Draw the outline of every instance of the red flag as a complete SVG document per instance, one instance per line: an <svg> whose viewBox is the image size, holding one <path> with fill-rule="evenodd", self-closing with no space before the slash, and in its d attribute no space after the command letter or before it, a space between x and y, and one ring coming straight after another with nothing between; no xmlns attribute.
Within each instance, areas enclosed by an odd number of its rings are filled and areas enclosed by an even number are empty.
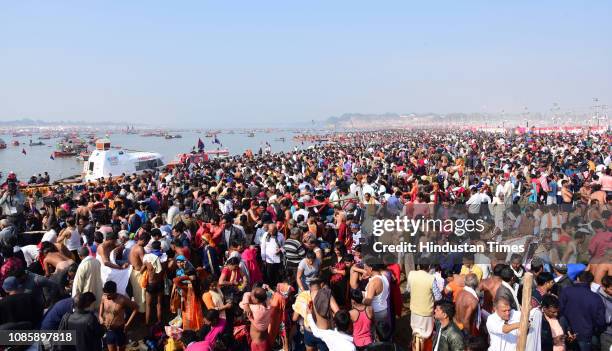
<svg viewBox="0 0 612 351"><path fill-rule="evenodd" d="M25 155L27 155L27 153L25 149L26 148L22 149L22 153Z"/></svg>

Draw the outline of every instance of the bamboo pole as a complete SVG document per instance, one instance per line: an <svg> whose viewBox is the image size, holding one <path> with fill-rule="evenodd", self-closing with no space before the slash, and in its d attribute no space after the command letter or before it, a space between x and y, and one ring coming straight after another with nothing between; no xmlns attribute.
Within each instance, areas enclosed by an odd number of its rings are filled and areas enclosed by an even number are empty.
<svg viewBox="0 0 612 351"><path fill-rule="evenodd" d="M517 351L526 351L526 346L529 323L529 313L531 309L531 302L533 279L533 274L529 272L524 274L523 283L522 297L521 308L521 314L519 330L519 336L517 348Z"/></svg>

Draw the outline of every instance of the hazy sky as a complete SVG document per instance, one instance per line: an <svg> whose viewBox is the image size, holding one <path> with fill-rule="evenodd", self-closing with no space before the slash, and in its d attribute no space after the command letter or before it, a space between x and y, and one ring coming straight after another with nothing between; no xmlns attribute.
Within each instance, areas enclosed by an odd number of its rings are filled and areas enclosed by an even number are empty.
<svg viewBox="0 0 612 351"><path fill-rule="evenodd" d="M378 113L391 112L474 112L521 111L527 105L531 111L547 111L555 101L563 108L587 108L595 97L609 104L612 100L612 0L493 1L457 0L445 1L342 1L338 0L280 1L203 1L135 1L3 1L0 10L0 120L27 118L54 120L98 120L219 126L294 120L299 121L319 120L346 112Z"/></svg>

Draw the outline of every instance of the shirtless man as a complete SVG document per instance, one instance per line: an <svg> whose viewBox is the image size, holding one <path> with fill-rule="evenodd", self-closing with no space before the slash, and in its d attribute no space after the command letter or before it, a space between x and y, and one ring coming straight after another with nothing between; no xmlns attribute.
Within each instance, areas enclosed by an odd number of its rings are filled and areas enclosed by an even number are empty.
<svg viewBox="0 0 612 351"><path fill-rule="evenodd" d="M88 220L88 222L91 217L91 215L90 208L86 206L88 203L87 198L83 197L79 200L78 204L79 204L76 210L76 215L77 219L84 218Z"/></svg>
<svg viewBox="0 0 612 351"><path fill-rule="evenodd" d="M493 313L494 302L497 291L501 285L502 280L500 277L501 270L507 265L499 263L494 266L493 273L489 278L484 279L480 282L478 286L478 290L483 292L483 301L482 308L488 312Z"/></svg>
<svg viewBox="0 0 612 351"><path fill-rule="evenodd" d="M42 245L41 252L44 257L43 263L43 267L45 271L45 276L49 277L53 273L63 271L68 269L75 261L59 252L55 245L54 245L49 242L43 242Z"/></svg>
<svg viewBox="0 0 612 351"><path fill-rule="evenodd" d="M254 288L252 292L248 292L243 295L243 298L239 305L245 312L251 323L250 329L251 343L251 351L266 351L271 350L271 346L268 341L268 327L270 323L271 310L267 304L267 296L266 291L262 288Z"/></svg>
<svg viewBox="0 0 612 351"><path fill-rule="evenodd" d="M113 281L108 281L104 284L103 291L104 294L100 305L99 314L100 323L106 327L107 331L104 337L106 343L109 351L124 351L127 343L126 333L133 320L138 312L138 306L127 297L117 293L117 284ZM126 309L132 310L130 316L125 322Z"/></svg>
<svg viewBox="0 0 612 351"><path fill-rule="evenodd" d="M129 263L125 263L121 266L111 262L111 259L110 259L112 251L117 250L122 250L121 246L117 245L117 241L118 237L114 232L110 232L105 235L105 239L103 243L97 247L97 255L101 257L103 264L108 267L116 269L123 269L128 267Z"/></svg>
<svg viewBox="0 0 612 351"><path fill-rule="evenodd" d="M476 290L479 284L477 276L473 273L465 275L465 285L458 295L455 303L456 309L455 322L459 328L464 331L464 334L471 335L476 335L478 330L477 324L479 311L478 307L479 301Z"/></svg>
<svg viewBox="0 0 612 351"><path fill-rule="evenodd" d="M130 250L128 258L129 264L133 267L130 278L130 283L132 287L134 299L138 305L140 314L145 312L145 293L140 284L140 280L142 275L143 259L145 253L144 248L150 239L150 233L144 232L139 236L136 244Z"/></svg>
<svg viewBox="0 0 612 351"><path fill-rule="evenodd" d="M151 245L153 252L148 254L145 254L142 259L143 264L140 271L142 273L147 272L147 280L145 290L145 318L147 325L150 325L151 311L151 304L155 302L157 321L162 322L162 302L164 291L164 279L167 261L162 263L161 243L158 241L154 241Z"/></svg>
<svg viewBox="0 0 612 351"><path fill-rule="evenodd" d="M593 285L597 284L594 288L598 288L601 286L603 278L608 275L612 275L612 248L608 248L605 255L601 257L592 259L587 268L587 270L593 274L594 278Z"/></svg>
<svg viewBox="0 0 612 351"><path fill-rule="evenodd" d="M315 284L314 288L310 289L311 296L314 306L313 310L316 321L317 326L321 329L330 329L332 325L332 319L334 314L340 310L338 305L336 301L331 292L331 289L322 281L320 281L319 286ZM319 294L324 294L325 297L324 300L327 301L329 296L329 307L327 310L323 310L315 303Z"/></svg>
<svg viewBox="0 0 612 351"><path fill-rule="evenodd" d="M330 293L329 308L332 311L320 311L317 307L311 309L314 317L316 326L320 329L330 329L331 321L331 314L335 313L340 310L334 298ZM307 351L327 350L327 346L322 339L315 337L310 327L306 323L306 318L304 318L304 340ZM309 287L310 303L314 305L315 298L322 288L322 283L320 279L316 278L311 281ZM293 320L296 321L301 317L298 313L294 311ZM327 314L327 318L322 316L322 314Z"/></svg>

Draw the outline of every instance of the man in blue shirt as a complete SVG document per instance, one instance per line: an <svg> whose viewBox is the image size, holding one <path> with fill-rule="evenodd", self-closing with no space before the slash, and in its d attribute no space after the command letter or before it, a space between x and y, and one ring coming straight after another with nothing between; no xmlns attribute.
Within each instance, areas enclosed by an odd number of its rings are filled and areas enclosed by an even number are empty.
<svg viewBox="0 0 612 351"><path fill-rule="evenodd" d="M403 205L400 200L401 195L402 195L400 191L397 191L394 195L390 196L388 200L387 199L386 209L388 214L392 216L398 216L403 208Z"/></svg>
<svg viewBox="0 0 612 351"><path fill-rule="evenodd" d="M41 330L57 330L62 318L65 314L73 311L74 301L72 297L68 297L59 301L52 306L47 312L43 318L41 325Z"/></svg>
<svg viewBox="0 0 612 351"><path fill-rule="evenodd" d="M595 293L591 291L590 284L593 280L593 275L586 270L579 274L577 282L572 286L564 288L561 293L560 300L560 312L569 322L571 328L577 335L577 340L580 350L590 350L593 336L597 335L604 330L606 325L605 316L605 307L601 298Z"/></svg>

